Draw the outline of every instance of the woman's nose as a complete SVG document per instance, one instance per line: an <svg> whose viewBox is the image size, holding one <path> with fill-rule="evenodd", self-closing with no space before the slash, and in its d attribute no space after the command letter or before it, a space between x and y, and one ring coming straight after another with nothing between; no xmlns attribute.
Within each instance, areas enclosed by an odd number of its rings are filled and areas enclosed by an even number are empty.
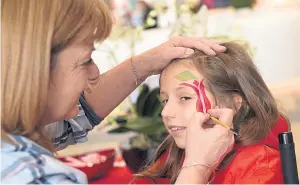
<svg viewBox="0 0 300 185"><path fill-rule="evenodd" d="M93 84L98 82L98 81L100 77L100 72L97 66L93 61L92 63L87 66L87 75L89 83Z"/></svg>
<svg viewBox="0 0 300 185"><path fill-rule="evenodd" d="M161 117L168 118L175 118L176 116L176 114L173 106L173 109L171 105L168 101L167 105L166 103L163 109L161 115L163 116Z"/></svg>

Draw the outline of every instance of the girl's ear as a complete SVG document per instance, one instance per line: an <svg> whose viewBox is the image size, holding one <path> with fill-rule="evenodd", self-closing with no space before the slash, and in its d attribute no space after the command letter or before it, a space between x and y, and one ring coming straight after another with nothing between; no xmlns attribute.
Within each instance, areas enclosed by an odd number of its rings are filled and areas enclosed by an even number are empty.
<svg viewBox="0 0 300 185"><path fill-rule="evenodd" d="M234 94L233 96L232 94L233 98L234 105L237 111L241 108L243 102L243 98L239 95L238 94Z"/></svg>

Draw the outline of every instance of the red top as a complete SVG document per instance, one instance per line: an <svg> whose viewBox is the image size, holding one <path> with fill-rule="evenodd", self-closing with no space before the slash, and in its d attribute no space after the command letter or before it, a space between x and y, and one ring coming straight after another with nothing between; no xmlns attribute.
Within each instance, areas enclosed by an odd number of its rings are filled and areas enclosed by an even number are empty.
<svg viewBox="0 0 300 185"><path fill-rule="evenodd" d="M235 146L235 149L237 149L235 156L228 166L223 170L216 173L216 177L212 183L217 184L283 184L283 174L282 176L279 148L278 134L281 132L288 132L288 123L283 117L279 117L276 123L269 133L266 138L254 145L242 147Z"/></svg>
<svg viewBox="0 0 300 185"><path fill-rule="evenodd" d="M281 132L288 132L288 125L285 119L280 117L266 138L254 145L241 147L235 146L236 153L231 162L223 169L217 172L212 184L283 184L283 178L281 170L281 163L280 158L279 147L278 134ZM168 183L167 179L157 179L157 183ZM145 181L145 179L135 183L137 184L148 183L153 183L150 181ZM166 155L163 155L159 161L166 161Z"/></svg>
<svg viewBox="0 0 300 185"><path fill-rule="evenodd" d="M215 184L283 184L283 177L282 175L279 148L278 134L281 132L288 132L288 125L286 121L283 117L279 117L276 123L269 133L266 138L254 145L242 147L235 146L235 149L237 149L235 156L228 166L224 169L216 173L216 177L212 183Z"/></svg>
<svg viewBox="0 0 300 185"><path fill-rule="evenodd" d="M283 180L280 163L280 155L278 151L267 146L260 144L248 146L242 148L237 151L235 156L229 165L223 170L217 172L215 178L212 183L215 184L283 184Z"/></svg>

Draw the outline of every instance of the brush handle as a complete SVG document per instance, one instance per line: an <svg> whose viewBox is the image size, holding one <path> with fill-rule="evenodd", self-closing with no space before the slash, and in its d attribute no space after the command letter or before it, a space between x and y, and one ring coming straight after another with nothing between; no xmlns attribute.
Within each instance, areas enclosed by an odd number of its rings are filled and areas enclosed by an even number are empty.
<svg viewBox="0 0 300 185"><path fill-rule="evenodd" d="M233 132L234 135L238 136L238 133L236 132L231 128L227 125L216 118L211 116L210 115L210 119L213 120L214 123L217 124L218 124L228 129Z"/></svg>

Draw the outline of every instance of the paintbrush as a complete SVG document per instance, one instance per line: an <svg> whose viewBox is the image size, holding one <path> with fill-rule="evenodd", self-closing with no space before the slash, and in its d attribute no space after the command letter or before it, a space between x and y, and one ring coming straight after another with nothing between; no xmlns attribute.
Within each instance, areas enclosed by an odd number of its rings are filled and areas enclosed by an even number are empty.
<svg viewBox="0 0 300 185"><path fill-rule="evenodd" d="M234 135L238 136L238 133L236 132L231 128L227 125L216 118L211 116L210 115L210 119L216 124L218 124L228 129L233 132Z"/></svg>

